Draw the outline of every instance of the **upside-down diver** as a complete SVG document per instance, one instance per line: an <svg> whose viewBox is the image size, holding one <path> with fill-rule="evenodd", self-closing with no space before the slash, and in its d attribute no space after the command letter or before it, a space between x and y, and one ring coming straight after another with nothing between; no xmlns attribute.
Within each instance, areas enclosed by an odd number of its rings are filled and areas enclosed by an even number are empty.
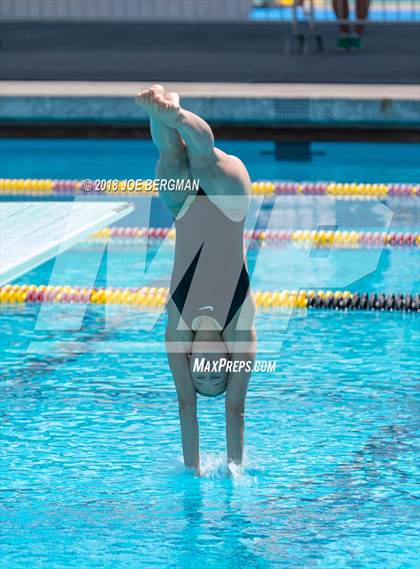
<svg viewBox="0 0 420 569"><path fill-rule="evenodd" d="M241 464L243 459L245 401L256 349L256 336L254 324L255 306L250 287L243 236L245 219L249 204L251 183L246 167L237 157L227 154L214 146L214 137L210 126L198 116L182 108L178 94L166 92L163 86L155 85L137 95L135 102L149 114L152 139L159 152L156 175L159 179L199 180L199 188L185 191L160 191L160 195L171 212L175 222L176 234L175 257L167 306L168 320L166 335L166 345L169 363L174 379L178 398L184 460L185 466L200 473L199 434L197 415L197 395L216 396L225 393L227 463Z"/></svg>

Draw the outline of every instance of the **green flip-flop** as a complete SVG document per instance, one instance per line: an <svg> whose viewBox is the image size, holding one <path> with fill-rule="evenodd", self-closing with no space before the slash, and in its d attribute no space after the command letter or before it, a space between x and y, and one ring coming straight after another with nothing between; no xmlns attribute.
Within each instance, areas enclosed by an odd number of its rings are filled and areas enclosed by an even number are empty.
<svg viewBox="0 0 420 569"><path fill-rule="evenodd" d="M352 37L348 35L343 34L338 37L336 44L336 49L337 51L342 52L348 51L353 48L352 47Z"/></svg>
<svg viewBox="0 0 420 569"><path fill-rule="evenodd" d="M350 49L357 52L363 49L363 44L362 37L359 35L354 35L349 38L350 44Z"/></svg>

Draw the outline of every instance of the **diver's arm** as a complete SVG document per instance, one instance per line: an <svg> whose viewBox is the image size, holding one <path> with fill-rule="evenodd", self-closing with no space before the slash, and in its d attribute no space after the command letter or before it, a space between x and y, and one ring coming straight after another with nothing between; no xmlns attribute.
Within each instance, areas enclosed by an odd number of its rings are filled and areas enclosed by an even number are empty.
<svg viewBox="0 0 420 569"><path fill-rule="evenodd" d="M226 432L227 462L229 463L242 464L244 444L244 429L245 407L245 402L248 385L251 373L244 371L229 374L228 386L226 394L225 406L226 418Z"/></svg>
<svg viewBox="0 0 420 569"><path fill-rule="evenodd" d="M200 472L199 457L199 431L197 415L197 397L194 389L190 389L188 384L192 384L187 355L172 354L168 355L177 391L182 441L183 453L185 467L193 469L198 473Z"/></svg>
<svg viewBox="0 0 420 569"><path fill-rule="evenodd" d="M226 416L227 460L241 465L243 457L245 401L249 382L257 348L257 337L254 322L256 307L252 294L249 294L239 312L226 328L223 334L223 339L227 347L232 363L240 362L236 365L241 366L240 361L246 364L239 371L229 373L225 402Z"/></svg>
<svg viewBox="0 0 420 569"><path fill-rule="evenodd" d="M184 463L185 467L191 469L200 476L199 440L199 433L196 404L184 404L181 400L179 403L179 416L181 429L183 453Z"/></svg>
<svg viewBox="0 0 420 569"><path fill-rule="evenodd" d="M242 464L244 444L244 431L245 403L249 381L251 376L253 363L255 359L256 339L255 331L252 330L246 333L248 336L248 348L241 353L235 353L231 354L231 360L233 363L237 362L244 367L239 371L230 373L229 375L225 401L226 419L226 427L227 459L228 463ZM245 340L242 333L242 343Z"/></svg>
<svg viewBox="0 0 420 569"><path fill-rule="evenodd" d="M175 331L167 330L166 338L168 349L168 358L169 364L175 383L178 400L184 463L186 468L194 469L196 473L200 474L199 455L199 432L197 414L197 397L191 376L187 353L173 351L169 346L175 346L179 339Z"/></svg>
<svg viewBox="0 0 420 569"><path fill-rule="evenodd" d="M242 465L244 444L244 422L245 410L244 401L236 406L230 406L226 405L226 437L227 459L228 464L234 463L235 464Z"/></svg>

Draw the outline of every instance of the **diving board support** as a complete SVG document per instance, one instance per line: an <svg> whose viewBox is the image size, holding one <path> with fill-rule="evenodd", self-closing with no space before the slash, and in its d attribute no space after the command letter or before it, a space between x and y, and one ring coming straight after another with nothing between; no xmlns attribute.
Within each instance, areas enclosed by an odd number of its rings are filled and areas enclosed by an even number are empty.
<svg viewBox="0 0 420 569"><path fill-rule="evenodd" d="M134 204L125 202L79 202L0 202L0 286L6 284L70 248L90 235L108 225L121 219L134 211Z"/></svg>

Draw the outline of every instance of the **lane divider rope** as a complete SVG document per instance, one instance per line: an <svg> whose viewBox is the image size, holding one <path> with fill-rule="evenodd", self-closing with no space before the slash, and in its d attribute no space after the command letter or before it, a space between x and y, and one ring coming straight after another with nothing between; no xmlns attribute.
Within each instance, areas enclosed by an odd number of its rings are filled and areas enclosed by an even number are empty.
<svg viewBox="0 0 420 569"><path fill-rule="evenodd" d="M318 247L380 247L384 246L391 247L420 247L420 234L409 232L368 232L354 231L310 230L246 230L243 237L247 240L276 245L286 242L293 242L294 244ZM165 239L174 240L176 235L175 228L109 227L98 231L91 236L90 240L117 240L122 242L148 238L159 240Z"/></svg>
<svg viewBox="0 0 420 569"><path fill-rule="evenodd" d="M420 197L420 184L401 183L369 183L311 182L276 181L261 180L252 183L252 194L257 195L309 195L357 198L374 198L397 197L411 198ZM63 196L79 194L84 195L106 194L115 195L150 195L151 191L144 189L134 193L127 190L127 180L119 180L116 189L110 187L104 191L97 192L91 187L95 180L46 179L0 178L0 195L33 196ZM109 185L114 181L110 180Z"/></svg>
<svg viewBox="0 0 420 569"><path fill-rule="evenodd" d="M162 307L166 304L169 290L165 288L150 287L132 288L86 288L66 286L40 285L14 285L10 284L0 287L0 304L46 303L103 304L129 305L147 308L153 308ZM320 291L307 290L294 291L285 290L281 291L254 291L253 295L258 308L285 308L351 310L395 311L418 312L420 308L420 294L397 294L353 293L349 291Z"/></svg>

